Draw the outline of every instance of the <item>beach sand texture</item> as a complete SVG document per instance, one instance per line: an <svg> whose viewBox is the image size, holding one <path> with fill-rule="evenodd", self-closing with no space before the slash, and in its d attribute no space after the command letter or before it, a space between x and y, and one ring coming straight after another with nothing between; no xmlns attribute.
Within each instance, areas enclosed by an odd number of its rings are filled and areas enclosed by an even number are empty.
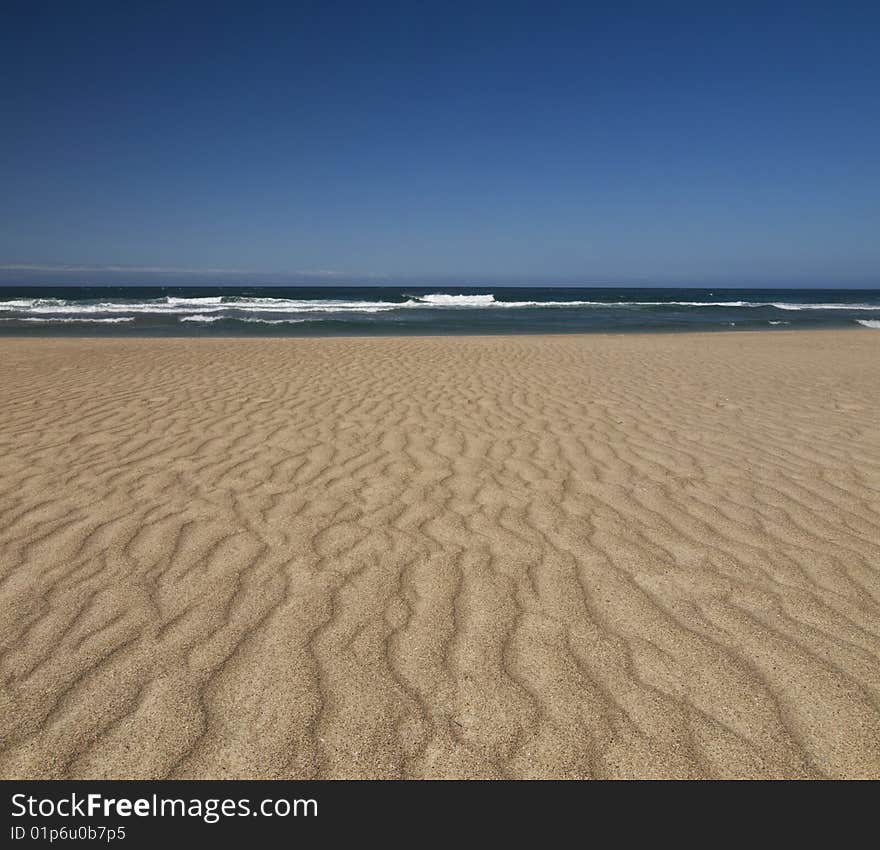
<svg viewBox="0 0 880 850"><path fill-rule="evenodd" d="M367 339L0 339L0 775L14 778L603 777L880 777L880 332L856 331Z"/></svg>

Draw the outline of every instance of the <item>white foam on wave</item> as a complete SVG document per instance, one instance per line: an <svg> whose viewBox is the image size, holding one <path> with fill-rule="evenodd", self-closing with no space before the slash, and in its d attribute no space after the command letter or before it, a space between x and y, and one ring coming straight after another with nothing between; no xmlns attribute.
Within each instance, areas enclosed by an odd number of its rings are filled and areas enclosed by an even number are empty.
<svg viewBox="0 0 880 850"><path fill-rule="evenodd" d="M3 317L0 321L16 321L25 322L48 323L116 323L131 322L135 320L135 317L91 318L63 317Z"/></svg>
<svg viewBox="0 0 880 850"><path fill-rule="evenodd" d="M249 322L258 323L262 325L296 325L302 322L316 321L313 319L261 319L251 316L247 317L233 316L205 316L195 312L192 316L180 316L180 322L221 322L225 321L238 322Z"/></svg>
<svg viewBox="0 0 880 850"><path fill-rule="evenodd" d="M289 324L300 323L310 321L309 319L296 318L278 319L264 319L253 317L239 317L223 315L210 315L194 314L180 317L180 321L185 322L197 322L208 323L225 320L252 323L277 324Z"/></svg>
<svg viewBox="0 0 880 850"><path fill-rule="evenodd" d="M816 304L800 303L785 303L773 302L768 305L778 309L795 311L808 310L845 310L868 311L880 312L880 305L858 304L820 303Z"/></svg>
<svg viewBox="0 0 880 850"><path fill-rule="evenodd" d="M57 305L64 305L68 303L61 299L13 299L15 300L0 301L0 310L6 311L15 310L32 309L36 307L49 307Z"/></svg>
<svg viewBox="0 0 880 850"><path fill-rule="evenodd" d="M37 300L28 305L8 306L11 302L0 302L0 310L10 311L10 310L26 312L32 314L60 314L64 315L130 313L146 314L187 312L194 309L194 305L169 305L166 301L154 302L147 301L141 302L113 302L81 303L65 301L41 301ZM204 309L222 309L221 305L206 305Z"/></svg>
<svg viewBox="0 0 880 850"><path fill-rule="evenodd" d="M314 308L318 309L327 308L335 310L371 308L394 309L401 307L418 306L412 299L402 302L331 299L291 299L268 297L247 297L241 296L229 298L223 302L224 307L232 309L245 309L288 308L292 311L304 308Z"/></svg>
<svg viewBox="0 0 880 850"><path fill-rule="evenodd" d="M248 323L257 323L274 325L281 324L290 324L305 323L314 320L306 319L297 319L293 318L283 319L272 319L250 318L245 318L240 321Z"/></svg>
<svg viewBox="0 0 880 850"><path fill-rule="evenodd" d="M35 303L33 299L29 299L27 300L12 300L0 302L0 310L16 310L31 308Z"/></svg>
<svg viewBox="0 0 880 850"><path fill-rule="evenodd" d="M345 313L364 313L368 314L392 311L402 307L409 306L405 303L399 304L390 303L384 304L358 303L348 304L333 303L317 304L313 302L303 302L299 304L269 304L255 305L234 303L223 306L224 308L246 312L271 313L324 313L328 314Z"/></svg>
<svg viewBox="0 0 880 850"><path fill-rule="evenodd" d="M170 305L184 305L191 306L214 305L222 303L222 296L200 297L187 298L166 296L166 303Z"/></svg>
<svg viewBox="0 0 880 850"><path fill-rule="evenodd" d="M784 325L788 325L791 323L788 321L783 321L781 320L773 321L772 320L768 322L769 325L774 326Z"/></svg>
<svg viewBox="0 0 880 850"><path fill-rule="evenodd" d="M865 320L859 319L855 321L861 325L869 328L876 329L880 329L880 320Z"/></svg>
<svg viewBox="0 0 880 850"><path fill-rule="evenodd" d="M434 293L418 297L418 303L439 306L475 307L497 305L493 294L464 295L457 295L442 293Z"/></svg>

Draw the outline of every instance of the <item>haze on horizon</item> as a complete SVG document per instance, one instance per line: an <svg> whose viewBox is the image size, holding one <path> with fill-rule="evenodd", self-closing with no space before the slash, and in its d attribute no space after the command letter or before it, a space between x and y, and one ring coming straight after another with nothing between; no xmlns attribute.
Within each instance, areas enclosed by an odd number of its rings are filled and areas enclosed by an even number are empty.
<svg viewBox="0 0 880 850"><path fill-rule="evenodd" d="M635 3L598 9L555 3L297 4L219 4L210 12L183 4L8 4L1 38L6 128L0 139L0 282L215 282L234 276L259 282L507 281L524 283L875 286L880 284L880 7L866 3L739 4L730 10L696 3Z"/></svg>

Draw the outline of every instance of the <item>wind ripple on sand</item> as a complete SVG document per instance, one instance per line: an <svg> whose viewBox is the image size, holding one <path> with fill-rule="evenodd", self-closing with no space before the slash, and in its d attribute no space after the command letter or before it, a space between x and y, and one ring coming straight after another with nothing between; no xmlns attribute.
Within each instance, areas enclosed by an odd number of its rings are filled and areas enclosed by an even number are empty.
<svg viewBox="0 0 880 850"><path fill-rule="evenodd" d="M0 362L0 773L11 777L879 777L880 766L880 335L857 332L357 340L119 340L5 339Z"/></svg>

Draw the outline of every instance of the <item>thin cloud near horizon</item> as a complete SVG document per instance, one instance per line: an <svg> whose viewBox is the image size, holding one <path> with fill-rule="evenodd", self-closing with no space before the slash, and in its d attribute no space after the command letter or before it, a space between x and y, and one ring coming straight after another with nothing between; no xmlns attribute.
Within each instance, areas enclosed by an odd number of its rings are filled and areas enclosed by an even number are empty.
<svg viewBox="0 0 880 850"><path fill-rule="evenodd" d="M298 275L317 275L331 277L341 277L350 273L340 271L323 269L283 270L270 271L255 269L215 267L172 267L120 265L49 264L7 263L0 265L0 270L5 271L85 272L118 272L196 274L275 274ZM385 275L366 274L362 276L381 277Z"/></svg>
<svg viewBox="0 0 880 850"><path fill-rule="evenodd" d="M245 285L362 285L457 286L463 288L494 286L508 286L608 288L630 287L719 288L814 288L827 286L827 274L798 279L709 274L683 277L676 275L651 280L636 276L619 276L584 273L580 275L543 275L523 273L492 274L446 273L390 273L350 272L328 269L281 270L271 271L248 268L80 264L24 263L0 263L0 284L5 286L74 285L185 285L185 280L173 280L175 275L188 280L194 285L220 284L220 279L242 278L235 282ZM879 282L873 275L831 288L846 289L877 288Z"/></svg>

